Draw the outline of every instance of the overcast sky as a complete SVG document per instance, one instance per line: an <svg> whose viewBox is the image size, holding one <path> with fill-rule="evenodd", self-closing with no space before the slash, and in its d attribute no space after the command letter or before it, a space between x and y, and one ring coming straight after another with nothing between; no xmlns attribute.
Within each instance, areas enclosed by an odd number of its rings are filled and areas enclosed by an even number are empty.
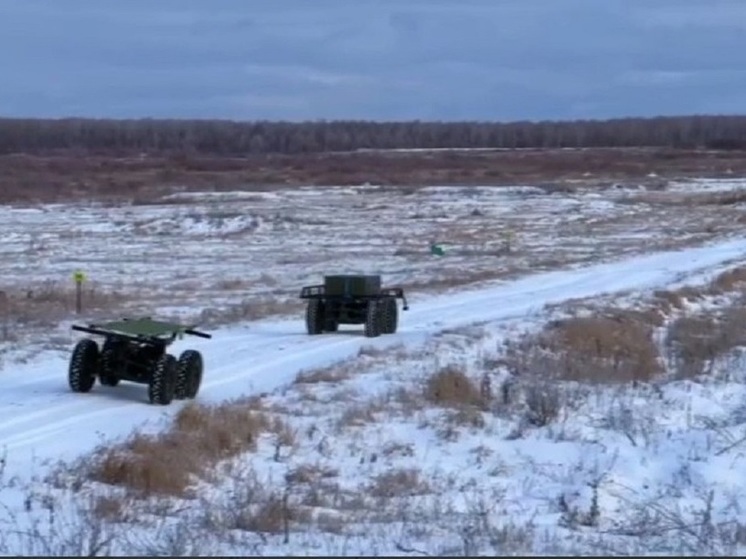
<svg viewBox="0 0 746 559"><path fill-rule="evenodd" d="M311 120L320 119L530 120L683 114L746 114L746 0L0 0L0 116L63 117L149 117Z"/></svg>

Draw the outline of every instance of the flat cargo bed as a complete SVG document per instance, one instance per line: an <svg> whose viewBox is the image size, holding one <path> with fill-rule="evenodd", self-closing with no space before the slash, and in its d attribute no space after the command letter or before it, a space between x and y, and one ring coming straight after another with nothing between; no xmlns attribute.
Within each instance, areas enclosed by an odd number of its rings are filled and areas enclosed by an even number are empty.
<svg viewBox="0 0 746 559"><path fill-rule="evenodd" d="M175 332L183 331L190 328L190 326L144 318L139 319L125 320L94 324L94 328L123 333L133 335L156 336L169 335Z"/></svg>
<svg viewBox="0 0 746 559"><path fill-rule="evenodd" d="M155 320L146 316L145 318L129 319L125 319L101 323L91 324L85 327L73 325L72 329L102 335L122 335L132 337L145 337L149 338L168 337L181 334L187 334L207 338L212 337L208 334L201 332L195 330L196 325L186 325L173 322Z"/></svg>

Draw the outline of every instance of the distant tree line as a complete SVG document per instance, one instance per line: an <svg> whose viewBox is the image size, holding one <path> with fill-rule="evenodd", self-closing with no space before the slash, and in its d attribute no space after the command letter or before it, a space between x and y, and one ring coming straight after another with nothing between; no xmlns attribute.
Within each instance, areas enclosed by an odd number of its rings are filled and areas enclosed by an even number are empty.
<svg viewBox="0 0 746 559"><path fill-rule="evenodd" d="M68 119L26 119L0 118L0 153L51 153L59 151L87 154L202 154L238 156L253 154L289 154L370 149L503 148L655 147L733 149L746 148L746 116L696 116L689 116L600 120L497 122L429 122L417 121L395 122L350 121L279 122L263 121L242 122L218 120L167 120L145 119L130 120Z"/></svg>

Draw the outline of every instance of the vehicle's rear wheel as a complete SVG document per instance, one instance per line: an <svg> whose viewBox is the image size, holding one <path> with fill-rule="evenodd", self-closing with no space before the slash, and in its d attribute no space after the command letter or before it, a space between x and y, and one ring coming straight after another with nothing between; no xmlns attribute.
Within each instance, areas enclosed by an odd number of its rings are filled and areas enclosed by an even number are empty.
<svg viewBox="0 0 746 559"><path fill-rule="evenodd" d="M319 299L310 299L308 302L306 312L306 324L308 335L314 335L321 334L324 329L324 309L323 302Z"/></svg>

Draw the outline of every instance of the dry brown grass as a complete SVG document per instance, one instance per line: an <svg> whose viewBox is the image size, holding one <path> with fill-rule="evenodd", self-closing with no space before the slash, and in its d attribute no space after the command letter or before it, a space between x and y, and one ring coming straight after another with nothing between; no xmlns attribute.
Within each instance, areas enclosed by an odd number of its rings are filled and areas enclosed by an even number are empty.
<svg viewBox="0 0 746 559"><path fill-rule="evenodd" d="M653 335L653 325L651 321L656 315L652 313L641 313L633 311L616 310L613 314L606 316L576 317L554 321L548 324L540 334L508 346L507 360L511 368L520 376L599 383L639 381L648 381L664 371Z"/></svg>
<svg viewBox="0 0 746 559"><path fill-rule="evenodd" d="M650 299L638 309L595 308L576 301L572 306L592 312L593 316L574 317L549 322L539 334L526 336L517 342L508 342L505 363L516 375L550 380L554 379L590 382L610 382L649 381L666 371L665 358L677 378L691 378L710 372L715 360L739 346L746 345L746 313L741 306L746 297L746 267L738 266L723 272L703 286L685 286L676 290L656 290ZM732 296L731 304L718 312L704 311L692 314L684 303L726 294ZM653 337L655 328L664 328L665 338L662 347Z"/></svg>
<svg viewBox="0 0 746 559"><path fill-rule="evenodd" d="M295 515L295 509L291 508L284 495L277 493L272 493L261 502L252 506L243 508L239 511L235 523L232 527L239 530L262 533L277 534L285 532L289 527L289 523L296 520Z"/></svg>
<svg viewBox="0 0 746 559"><path fill-rule="evenodd" d="M518 182L551 183L548 188L566 190L565 179L585 179L590 172L595 179L649 181L647 174L654 171L664 180L668 177L703 176L727 176L725 172L746 173L746 156L740 151L721 152L714 158L711 152L681 149L601 149L577 150L537 149L533 150L481 152L377 152L300 154L296 155L259 155L242 158L195 156L172 157L152 155L145 158L66 154L48 156L10 155L0 157L0 203L24 201L58 201L80 199L124 199L146 204L177 189L196 190L265 190L270 188L314 184L322 185L377 184L402 186L410 189L425 184L496 185L512 185ZM733 203L733 193L717 196L715 203Z"/></svg>
<svg viewBox="0 0 746 559"><path fill-rule="evenodd" d="M461 428L481 429L485 428L486 424L484 415L479 408L473 407L464 407L448 412L444 418L444 422L437 427L437 434L442 438L448 440L455 440L459 435Z"/></svg>
<svg viewBox="0 0 746 559"><path fill-rule="evenodd" d="M532 382L527 382L523 388L524 392L526 408L526 412L524 416L528 423L537 427L543 427L548 425L557 419L567 403L563 389L555 382L551 380L537 379L532 379Z"/></svg>
<svg viewBox="0 0 746 559"><path fill-rule="evenodd" d="M328 470L307 465L300 466L287 475L284 483L269 482L258 474L249 464L233 464L226 473L227 477L221 481L230 485L224 489L223 498L204 503L198 510L197 524L213 532L222 532L234 530L268 534L284 534L288 539L295 524L310 524L314 521L312 507L326 504L319 496L318 504L311 498L309 503L304 502L302 496L304 492L319 491L331 476Z"/></svg>
<svg viewBox="0 0 746 559"><path fill-rule="evenodd" d="M49 325L74 315L76 310L76 291L71 281L69 285L54 280L41 283L22 286L5 286L0 291L0 322L27 325ZM108 289L94 281L84 285L81 300L83 313L87 316L93 316L101 312L116 309L127 303L129 297L120 291Z"/></svg>
<svg viewBox="0 0 746 559"><path fill-rule="evenodd" d="M387 418L393 414L411 418L416 413L433 406L447 409L450 415L444 416L445 422L453 427L457 425L469 425L478 426L483 423L481 412L487 409L492 401L492 395L488 387L476 382L455 366L448 366L440 369L425 378L422 386L418 383L396 386L385 392L363 400L352 401L348 398L344 407L335 424L337 430L353 429L377 422L384 414ZM415 360L423 358L422 350L416 350L405 354L396 355L397 360ZM322 382L328 378L333 382L340 378L347 378L344 372L323 371L321 377Z"/></svg>
<svg viewBox="0 0 746 559"><path fill-rule="evenodd" d="M95 497L92 509L92 513L95 518L111 522L120 522L127 521L129 517L128 504L125 499L119 496L100 495Z"/></svg>
<svg viewBox="0 0 746 559"><path fill-rule="evenodd" d="M726 271L718 275L709 285L709 292L713 294L720 294L738 291L742 292L746 291L746 266L741 266Z"/></svg>
<svg viewBox="0 0 746 559"><path fill-rule="evenodd" d="M716 359L736 348L746 345L746 309L735 307L726 309L721 315L700 315L680 317L672 323L668 330L665 342L678 378L694 378L699 375L710 373Z"/></svg>
<svg viewBox="0 0 746 559"><path fill-rule="evenodd" d="M684 308L684 302L685 296L683 296L681 292L677 291L661 290L656 290L653 294L654 300L660 307L663 313L668 314L675 310L680 310Z"/></svg>
<svg viewBox="0 0 746 559"><path fill-rule="evenodd" d="M484 395L477 384L468 377L464 372L453 366L447 366L437 371L428 378L425 384L424 393L425 399L434 404L445 407L484 407L487 403Z"/></svg>
<svg viewBox="0 0 746 559"><path fill-rule="evenodd" d="M687 302L696 302L709 294L713 294L713 288L708 286L703 287L689 286L685 286L675 290L656 290L653 295L652 308L656 308L665 316L669 317L676 312L684 311Z"/></svg>
<svg viewBox="0 0 746 559"><path fill-rule="evenodd" d="M656 290L653 295L653 307L659 306L663 313L669 315L674 311L682 311L685 307L685 301L695 302L709 296L713 296L729 294L740 296L746 295L746 266L739 266L722 272L704 286L684 286L676 290Z"/></svg>
<svg viewBox="0 0 746 559"><path fill-rule="evenodd" d="M373 478L366 491L372 496L379 498L386 498L407 497L426 494L431 490L426 479L418 469L396 468L380 474Z"/></svg>
<svg viewBox="0 0 746 559"><path fill-rule="evenodd" d="M367 424L375 422L378 414L386 409L386 403L381 399L377 398L361 403L350 403L344 407L337 424L337 429L346 429L365 426Z"/></svg>
<svg viewBox="0 0 746 559"><path fill-rule="evenodd" d="M120 486L133 491L140 496L165 495L184 497L196 479L205 477L217 463L254 449L261 434L271 432L287 438L288 431L283 422L270 416L257 407L255 401L241 400L217 406L209 406L191 403L179 411L170 430L153 435L136 433L121 445L99 449L95 454L89 473L90 479L110 485Z"/></svg>

